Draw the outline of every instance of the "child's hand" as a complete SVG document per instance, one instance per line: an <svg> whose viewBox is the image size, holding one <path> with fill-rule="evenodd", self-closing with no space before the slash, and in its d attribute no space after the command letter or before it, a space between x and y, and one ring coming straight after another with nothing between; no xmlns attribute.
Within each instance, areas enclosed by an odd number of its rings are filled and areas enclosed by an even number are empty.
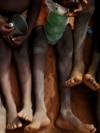
<svg viewBox="0 0 100 133"><path fill-rule="evenodd" d="M5 36L12 32L12 31L14 28L14 26L9 23L0 23L0 34L3 36Z"/></svg>
<svg viewBox="0 0 100 133"><path fill-rule="evenodd" d="M87 0L52 0L54 1L61 5L62 6L67 7L65 8L69 8L69 12L65 15L70 16L76 16L78 12L79 13L81 11L82 11L84 5L86 5L88 3Z"/></svg>
<svg viewBox="0 0 100 133"><path fill-rule="evenodd" d="M13 46L18 46L23 45L24 42L27 41L28 37L27 35L23 35L14 37L10 34L9 34L6 39L8 40L12 47Z"/></svg>
<svg viewBox="0 0 100 133"><path fill-rule="evenodd" d="M78 8L75 8L69 9L69 11L66 15L70 17L76 16L80 11L82 11L83 8L80 2L79 4L78 2L77 7Z"/></svg>
<svg viewBox="0 0 100 133"><path fill-rule="evenodd" d="M76 16L79 12L83 10L83 6L88 3L87 0L80 0L77 2L77 6L69 9L69 13L67 13L67 16L72 17L72 16Z"/></svg>
<svg viewBox="0 0 100 133"><path fill-rule="evenodd" d="M80 0L80 2L84 3L82 4L87 4L89 2L86 0Z"/></svg>

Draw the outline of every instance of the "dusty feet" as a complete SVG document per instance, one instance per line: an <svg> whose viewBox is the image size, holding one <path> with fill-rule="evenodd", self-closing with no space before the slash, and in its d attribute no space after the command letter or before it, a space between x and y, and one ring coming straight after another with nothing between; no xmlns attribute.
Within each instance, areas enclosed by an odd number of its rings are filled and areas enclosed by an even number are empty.
<svg viewBox="0 0 100 133"><path fill-rule="evenodd" d="M93 75L89 74L85 74L83 77L83 83L92 90L96 90L100 89L100 86L96 81Z"/></svg>
<svg viewBox="0 0 100 133"><path fill-rule="evenodd" d="M36 114L34 115L32 123L31 123L27 126L25 127L25 131L31 132L36 130L40 128L41 127L42 127L46 126L50 124L50 121L47 115L45 114L47 113L36 112L38 113L34 113Z"/></svg>
<svg viewBox="0 0 100 133"><path fill-rule="evenodd" d="M69 111L70 112L65 113L67 114L61 115L59 116L56 122L56 126L62 129L71 129L69 130L74 131L78 133L95 133L96 131L96 127L95 129L94 125L90 124L85 124L81 122L78 118Z"/></svg>
<svg viewBox="0 0 100 133"><path fill-rule="evenodd" d="M25 121L32 122L33 117L33 113L32 108L26 108L28 107L24 108L18 113L18 117L25 120Z"/></svg>
<svg viewBox="0 0 100 133"><path fill-rule="evenodd" d="M8 116L7 124L8 122L7 127L7 129L13 130L14 129L21 128L22 127L22 123L21 122L17 116L17 114L13 113L9 113Z"/></svg>
<svg viewBox="0 0 100 133"><path fill-rule="evenodd" d="M81 83L82 81L82 79L83 73L82 73L78 71L74 71L76 72L72 73L70 79L69 79L66 81L65 81L64 85L70 87L72 87Z"/></svg>

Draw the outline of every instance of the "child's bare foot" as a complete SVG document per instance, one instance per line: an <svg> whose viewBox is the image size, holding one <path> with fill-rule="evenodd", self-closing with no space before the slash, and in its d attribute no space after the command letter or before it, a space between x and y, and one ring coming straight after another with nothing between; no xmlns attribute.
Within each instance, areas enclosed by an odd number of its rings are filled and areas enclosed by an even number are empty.
<svg viewBox="0 0 100 133"><path fill-rule="evenodd" d="M41 127L42 127L46 126L50 124L50 121L48 117L45 113L37 112L38 113L34 113L36 114L34 115L32 123L31 123L27 126L25 127L25 131L31 132L36 130L40 128Z"/></svg>
<svg viewBox="0 0 100 133"><path fill-rule="evenodd" d="M57 127L61 128L62 129L71 129L69 130L74 131L78 133L95 133L96 131L96 127L95 129L94 125L90 124L85 124L81 122L78 118L69 111L70 112L65 113L67 114L61 115L59 116L56 122Z"/></svg>
<svg viewBox="0 0 100 133"><path fill-rule="evenodd" d="M83 83L92 90L96 90L100 89L100 86L96 81L93 75L89 74L85 74L83 78Z"/></svg>
<svg viewBox="0 0 100 133"><path fill-rule="evenodd" d="M22 123L21 122L17 116L17 114L11 114L11 112L8 116L8 120L7 129L12 129L10 130L22 127Z"/></svg>
<svg viewBox="0 0 100 133"><path fill-rule="evenodd" d="M66 81L65 81L64 85L70 87L72 87L81 83L82 82L82 78L83 74L81 72L77 71L73 72L75 73L72 73L70 79L69 79Z"/></svg>
<svg viewBox="0 0 100 133"><path fill-rule="evenodd" d="M33 113L32 108L30 108L26 107L28 108L24 108L18 113L18 117L25 120L29 122L32 122L33 117Z"/></svg>

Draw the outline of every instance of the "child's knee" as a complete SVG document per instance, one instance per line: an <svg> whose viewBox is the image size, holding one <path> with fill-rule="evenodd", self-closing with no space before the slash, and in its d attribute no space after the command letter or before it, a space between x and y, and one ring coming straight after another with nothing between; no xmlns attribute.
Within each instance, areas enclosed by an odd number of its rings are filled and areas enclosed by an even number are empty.
<svg viewBox="0 0 100 133"><path fill-rule="evenodd" d="M40 40L38 43L34 44L33 45L32 54L37 55L41 55L45 54L47 49L48 45L45 41Z"/></svg>
<svg viewBox="0 0 100 133"><path fill-rule="evenodd" d="M26 51L24 52L25 51L21 52L15 51L14 54L15 59L20 60L18 61L22 60L20 61L25 60L28 58L29 58L28 53Z"/></svg>

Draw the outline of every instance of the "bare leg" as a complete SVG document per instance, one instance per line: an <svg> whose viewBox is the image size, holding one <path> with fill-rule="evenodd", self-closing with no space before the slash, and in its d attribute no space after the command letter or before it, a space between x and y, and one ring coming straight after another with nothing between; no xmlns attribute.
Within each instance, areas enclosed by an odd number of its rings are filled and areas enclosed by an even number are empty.
<svg viewBox="0 0 100 133"><path fill-rule="evenodd" d="M100 90L98 90L97 92L97 96L96 100L97 98L96 105L96 110L95 108L96 112L97 124L97 132L100 133ZM99 72L99 74L100 74L100 73ZM99 81L100 81L100 80L99 79Z"/></svg>
<svg viewBox="0 0 100 133"><path fill-rule="evenodd" d="M99 11L100 10L98 4L99 4L98 1L95 1L95 9L93 19L93 33L94 31L93 37L93 41L92 39L93 45L95 50L93 54L92 63L90 64L89 71L88 70L87 74L84 75L83 79L83 83L91 89L93 90L97 90L100 89L100 86L96 79L97 79L96 75L96 71L98 73L100 58L100 17L98 20L98 16L97 14Z"/></svg>
<svg viewBox="0 0 100 133"><path fill-rule="evenodd" d="M1 95L0 97L0 133L6 133L6 111L1 100Z"/></svg>
<svg viewBox="0 0 100 133"><path fill-rule="evenodd" d="M100 56L100 16L98 19L98 14L96 14L100 11L99 2L100 1L95 1L95 7L96 5L95 10L95 11L94 15L95 13L94 17L95 15L94 20L94 31L95 29L94 33L95 33L94 39L95 41L94 42L96 46L96 49L99 55L99 58ZM96 112L97 124L98 125L97 129L97 133L100 133L100 88L97 92L96 98L97 100L95 104L96 106L96 110L95 108ZM96 77L97 75L97 80L100 86L100 58L99 59L99 63L97 73Z"/></svg>
<svg viewBox="0 0 100 133"><path fill-rule="evenodd" d="M88 23L91 16L92 16L94 9L94 0L88 0L88 5L85 6L87 7L84 7L83 11L76 16L75 21L74 37L74 58L73 69L71 73L70 78L65 82L65 86L67 86L71 87L81 83L82 82L82 78L84 71L83 53L84 49L84 41L86 36Z"/></svg>
<svg viewBox="0 0 100 133"><path fill-rule="evenodd" d="M30 132L34 131L49 124L50 122L50 121L46 113L47 113L44 101L44 70L45 60L46 52L48 45L47 41L44 34L42 27L38 27L36 30L35 35L35 41L33 45L33 79L35 95L36 103L35 114L34 114L32 123L27 126L26 126L25 130L29 131Z"/></svg>
<svg viewBox="0 0 100 133"><path fill-rule="evenodd" d="M100 89L100 85L99 84L96 80L96 76L95 78L97 70L99 64L100 58L100 54L95 51L93 57L92 62L89 69L88 73L83 76L83 83L88 87L93 90L97 90Z"/></svg>
<svg viewBox="0 0 100 133"><path fill-rule="evenodd" d="M18 74L20 83L20 86L22 90L23 99L22 102L23 106L22 110L18 113L18 117L30 122L32 121L33 115L32 107L31 94L31 71L29 62L28 47L28 43L24 44L20 47L15 49L17 50L14 51L14 55L16 60L18 70Z"/></svg>
<svg viewBox="0 0 100 133"><path fill-rule="evenodd" d="M96 104L95 102L96 107L95 111L96 111L97 125L97 133L100 133L100 89L99 89L96 94L97 94L96 97ZM100 85L100 65L99 63L99 68L97 73L98 75L97 74L97 79L99 82Z"/></svg>
<svg viewBox="0 0 100 133"><path fill-rule="evenodd" d="M11 84L10 81L10 66L11 56L11 52L9 48L7 47L9 46L6 46L4 41L1 37L0 40L0 48L1 46L0 51L0 74L1 78L0 76L1 87L6 101L7 109L7 128L10 129L20 128L22 125L22 124L18 118L17 117L17 111L16 107L12 94L11 90L12 90Z"/></svg>
<svg viewBox="0 0 100 133"><path fill-rule="evenodd" d="M58 62L58 72L59 80L60 86L59 84L60 94L60 99L61 103L60 108L60 113L58 117L56 122L56 126L57 126L63 129L69 129L73 131L76 131L78 133L94 133L96 130L94 126L94 125L85 124L83 123L72 113L70 100L71 96L71 89L67 87L64 87L63 85L64 81L69 77L71 71L72 65L72 58L73 48L73 44L71 34L72 34L69 27L67 27L66 31L63 37L63 39L58 45L58 54L57 58Z"/></svg>

